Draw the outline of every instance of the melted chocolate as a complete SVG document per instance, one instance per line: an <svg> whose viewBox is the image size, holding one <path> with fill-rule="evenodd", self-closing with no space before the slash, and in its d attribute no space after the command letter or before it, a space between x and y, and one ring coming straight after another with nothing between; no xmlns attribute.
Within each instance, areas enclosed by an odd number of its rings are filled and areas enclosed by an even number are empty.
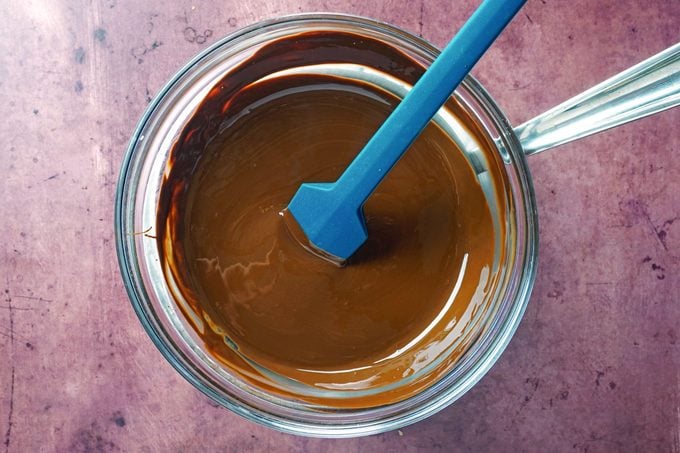
<svg viewBox="0 0 680 453"><path fill-rule="evenodd" d="M313 255L296 243L279 215L302 182L334 181L398 102L394 97L368 84L337 77L317 75L291 75L261 78L286 68L305 64L350 62L367 65L411 83L424 71L414 60L377 41L344 33L306 33L265 46L214 88L194 114L172 152L160 198L158 219L159 241L168 275L187 304L183 309L212 354L229 369L260 388L288 397L335 407L369 407L399 401L430 385L456 362L474 336L468 328L475 313L488 307L487 295L499 279L494 270L494 227L486 198L465 156L439 127L431 123L365 204L369 239L342 269ZM485 143L477 125L467 118L466 126ZM460 116L463 110L453 102L447 107ZM492 163L498 164L490 151L483 149Z"/></svg>

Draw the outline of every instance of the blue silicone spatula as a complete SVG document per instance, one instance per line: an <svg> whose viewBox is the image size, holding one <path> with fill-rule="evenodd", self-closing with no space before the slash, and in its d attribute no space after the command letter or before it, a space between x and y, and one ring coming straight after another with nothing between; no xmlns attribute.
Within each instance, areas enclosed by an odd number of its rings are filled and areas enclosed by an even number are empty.
<svg viewBox="0 0 680 453"><path fill-rule="evenodd" d="M366 240L368 235L363 213L363 204L464 78L522 6L526 0L484 0L479 7L381 126L335 183L303 183L290 202L287 208L312 246L322 254L340 262L349 258Z"/></svg>

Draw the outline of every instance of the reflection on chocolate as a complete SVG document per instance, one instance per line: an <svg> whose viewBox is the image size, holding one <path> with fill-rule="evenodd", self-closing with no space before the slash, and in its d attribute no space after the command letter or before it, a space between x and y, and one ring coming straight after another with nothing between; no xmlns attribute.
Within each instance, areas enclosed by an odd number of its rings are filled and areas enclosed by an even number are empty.
<svg viewBox="0 0 680 453"><path fill-rule="evenodd" d="M213 89L190 121L173 150L159 201L158 236L169 279L175 280L186 304L185 310L210 352L235 374L265 390L287 397L335 407L369 407L400 401L432 383L455 363L475 335L469 327L474 317L488 307L487 295L497 283L500 274L494 268L494 225L485 195L465 156L439 127L431 123L364 206L370 238L343 268L327 262L302 249L285 227L280 214L301 183L334 181L396 104L397 99L372 85L343 78L319 75L285 75L259 79L291 65L348 62L370 65L412 83L423 70L416 62L379 42L341 33L309 33L266 46ZM502 188L500 165L491 152L481 147L490 163L490 174ZM476 124L468 119L465 126L484 144ZM461 108L451 102L450 109L461 116Z"/></svg>

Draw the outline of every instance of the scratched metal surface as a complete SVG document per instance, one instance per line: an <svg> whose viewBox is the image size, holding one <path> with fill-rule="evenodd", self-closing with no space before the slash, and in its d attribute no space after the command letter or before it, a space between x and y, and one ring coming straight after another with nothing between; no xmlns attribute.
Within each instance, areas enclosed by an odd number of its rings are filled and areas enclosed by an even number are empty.
<svg viewBox="0 0 680 453"><path fill-rule="evenodd" d="M131 309L119 277L113 243L112 210L117 173L130 133L152 95L189 57L240 26L286 13L321 10L349 12L386 20L443 45L477 2L440 0L401 1L309 0L228 1L0 1L0 211L0 449L9 452L44 451L376 451L414 450L471 451L680 451L680 150L680 108L530 159L540 210L540 264L535 290L524 320L508 350L488 375L458 403L418 425L382 435L343 441L299 438L267 430L215 406L174 372L150 342ZM504 107L512 121L519 123L680 39L680 3L676 0L616 0L586 1L531 0L474 72Z"/></svg>

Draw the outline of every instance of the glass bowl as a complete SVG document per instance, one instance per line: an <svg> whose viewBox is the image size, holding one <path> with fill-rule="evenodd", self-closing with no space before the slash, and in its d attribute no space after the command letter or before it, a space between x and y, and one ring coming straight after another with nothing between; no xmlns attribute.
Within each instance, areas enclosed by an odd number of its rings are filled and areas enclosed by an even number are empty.
<svg viewBox="0 0 680 453"><path fill-rule="evenodd" d="M207 352L200 338L190 326L182 308L183 300L174 283L164 270L156 237L156 217L160 191L172 149L191 115L217 82L255 52L273 40L309 31L347 32L382 42L402 52L426 68L440 51L422 39L389 25L360 17L332 14L313 14L284 17L255 24L221 40L195 58L169 81L147 108L133 135L121 168L115 203L115 226L117 250L122 277L133 307L146 331L164 356L181 375L213 400L243 417L281 431L301 435L324 437L349 437L373 434L396 429L423 419L457 400L487 373L509 342L523 315L535 278L538 237L536 208L531 180L523 151L509 123L498 106L480 84L468 75L452 98L478 126L487 145L492 147L505 181L497 196L490 192L487 198L500 234L493 239L498 253L496 286L483 310L479 310L466 336L465 351L437 380L406 399L377 407L339 408L271 394L247 382L224 367ZM479 153L479 139L475 140L453 120L445 120L441 114L435 119L445 127L467 157L482 186L488 183L486 163ZM401 96L408 85L388 78L381 80L374 71L351 71L351 67L319 68L339 76L363 78Z"/></svg>

